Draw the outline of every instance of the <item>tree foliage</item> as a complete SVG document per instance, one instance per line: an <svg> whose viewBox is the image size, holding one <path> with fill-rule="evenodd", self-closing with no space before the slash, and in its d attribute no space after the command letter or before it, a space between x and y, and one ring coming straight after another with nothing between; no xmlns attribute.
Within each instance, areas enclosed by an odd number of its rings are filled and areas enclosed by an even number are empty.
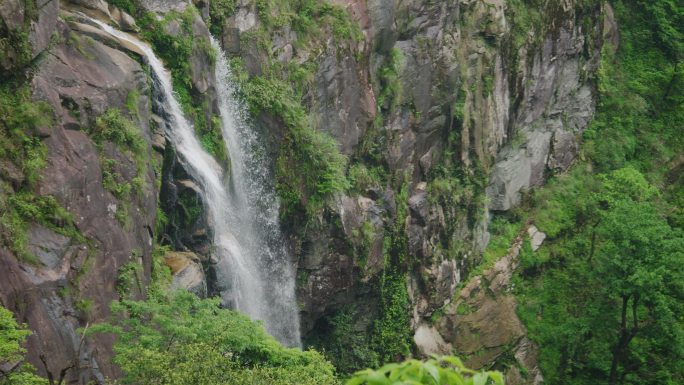
<svg viewBox="0 0 684 385"><path fill-rule="evenodd" d="M521 315L530 329L531 336L542 345L541 365L546 378L552 383L563 384L617 383L640 384L673 384L682 381L684 353L683 310L681 305L684 300L684 235L681 230L671 227L660 210L657 190L634 168L626 168L598 176L594 191L581 190L552 196L546 205L558 208L573 220L558 222L554 240L538 253L547 254L544 258L530 253L523 256L524 276L531 282L524 282L520 291ZM550 186L554 188L564 185L560 183Z"/></svg>
<svg viewBox="0 0 684 385"><path fill-rule="evenodd" d="M127 300L114 303L112 309L116 316L112 323L93 326L90 332L110 332L117 335L114 363L120 366L124 373L123 382L133 384L267 384L337 384L333 367L317 352L285 348L265 332L261 325L234 311L220 308L218 299L202 300L188 292L176 292L164 300L132 301Z"/></svg>
<svg viewBox="0 0 684 385"><path fill-rule="evenodd" d="M364 384L373 385L504 385L503 378L501 372L491 371L484 371L480 372L468 369L463 364L458 358L449 356L431 358L427 361L409 360L402 363L387 364L376 370L368 369L356 373L347 381L345 385L360 385Z"/></svg>
<svg viewBox="0 0 684 385"><path fill-rule="evenodd" d="M523 270L517 285L520 315L528 327L531 336L541 347L540 362L546 381L555 384L677 384L684 382L684 252L681 182L681 156L684 146L681 130L684 124L684 78L682 74L682 7L669 0L647 1L613 1L620 28L620 48L616 51L605 45L598 78L599 96L596 117L584 135L583 158L587 160L578 164L569 174L555 178L549 185L533 194L531 216L537 226L550 237L538 252L524 251L521 262Z"/></svg>
<svg viewBox="0 0 684 385"><path fill-rule="evenodd" d="M0 385L43 385L47 384L47 380L37 376L33 373L34 369L30 364L24 363L24 359L25 349L21 346L25 340L31 333L22 326L18 324L10 311L0 305Z"/></svg>

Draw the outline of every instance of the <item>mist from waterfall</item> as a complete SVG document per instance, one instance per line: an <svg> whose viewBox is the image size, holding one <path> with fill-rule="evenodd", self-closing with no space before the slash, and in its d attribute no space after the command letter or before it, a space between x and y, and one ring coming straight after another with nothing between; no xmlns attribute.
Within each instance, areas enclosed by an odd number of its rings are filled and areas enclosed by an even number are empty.
<svg viewBox="0 0 684 385"><path fill-rule="evenodd" d="M143 53L153 73L156 106L166 123L166 134L180 156L185 168L200 187L204 204L212 227L214 252L218 260L217 279L224 305L235 308L264 323L266 330L286 346L300 347L300 337L298 311L294 293L294 271L280 232L278 220L279 204L263 150L242 106L237 97L226 58L216 41L212 39L212 45L217 50L216 77L223 136L230 159L230 170L226 174L216 160L203 149L190 122L185 119L180 104L174 96L171 79L163 64L148 45L128 34L115 29L95 19L90 19L107 33L136 47Z"/></svg>

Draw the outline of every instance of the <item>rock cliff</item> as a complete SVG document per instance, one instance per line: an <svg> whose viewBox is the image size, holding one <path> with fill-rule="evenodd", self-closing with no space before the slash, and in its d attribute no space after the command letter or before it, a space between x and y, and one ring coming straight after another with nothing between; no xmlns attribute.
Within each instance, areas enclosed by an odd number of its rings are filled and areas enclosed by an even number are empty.
<svg viewBox="0 0 684 385"><path fill-rule="evenodd" d="M139 53L101 34L82 14L102 19L127 31L143 31L136 23L147 10L163 19L159 33L191 44L184 64L167 63L190 101L187 112L211 141L217 108L212 53L205 49L211 29L237 64L237 76L283 80L298 98L311 127L334 138L340 153L348 158L347 176L352 186L300 214L313 198L303 193L292 206L282 194L283 226L298 267L297 290L305 342L329 349L342 315L352 313L351 334L373 344L385 344L379 329L397 307L406 317L394 330L403 330L406 347L378 352L388 357L451 351L474 356L472 366L505 365L512 355L529 376L508 372L511 383L535 382L533 348L515 314L515 301L493 285L493 271L465 280L480 262L488 240L489 213L506 211L519 204L526 191L571 166L579 150L579 136L594 114L597 65L604 42L617 40L611 9L597 1L456 0L450 1L335 0L327 9L297 0L288 8L278 2L243 0L220 2L221 12L207 2L140 1L135 15L99 0L4 1L0 7L2 46L11 47L0 59L3 71L29 80L32 100L47 102L54 119L36 134L48 152L36 186L28 186L6 161L2 165L3 194L27 190L39 197L51 197L70 214L77 235L60 233L38 221L28 221L28 249L38 260L22 260L11 247L0 248L0 301L36 332L29 340L30 360L43 372L58 373L67 367L68 383L83 383L119 375L111 362L111 338L99 336L82 340L79 329L107 318L109 302L122 296L142 297L151 275L154 250L166 244L167 262L175 274L173 284L205 296L217 293L210 241L211 224L204 215L199 191L164 138L162 112L156 109L153 82ZM283 180L281 162L288 162L287 115L252 109L255 128L259 131L279 182ZM135 127L135 146L107 134L107 126ZM503 258L494 268L511 272L515 257ZM304 18L330 21L313 29Z"/></svg>
<svg viewBox="0 0 684 385"><path fill-rule="evenodd" d="M423 1L334 1L346 10L361 32L357 38L341 42L332 28L315 43L301 44L306 37L291 28L271 25L268 13L278 11L259 9L260 2L236 1L234 15L223 22L222 40L230 54L242 57L251 76L262 76L276 66L311 66L314 76L301 95L315 128L330 134L350 161L349 176L354 185L350 191L337 197L303 226L289 226L293 249L299 257L298 296L302 309L302 326L306 341L327 349L340 318L351 306L356 317L352 329L364 339L376 342L378 322L394 303L387 299L387 279L399 279L408 288L411 330L417 330L416 343L421 331L443 323L435 311L453 306L454 297L466 276L479 263L489 236L487 229L490 213L506 211L519 204L527 189L541 185L547 177L568 169L578 154L580 134L594 115L595 81L601 49L606 40L615 41L617 36L610 8L598 2L551 1L537 2L492 0L435 2ZM486 327L477 333L496 333L502 322L514 322L516 338L525 335L509 298L496 301L478 297L479 305L496 314L506 313L506 318L482 316ZM283 132L283 124L267 114L258 118L264 132ZM479 361L476 366L490 365L506 353L516 354L511 346ZM459 325L441 326L435 340L451 339ZM478 345L462 351L469 355L486 346ZM256 44L252 36L261 34L269 36Z"/></svg>

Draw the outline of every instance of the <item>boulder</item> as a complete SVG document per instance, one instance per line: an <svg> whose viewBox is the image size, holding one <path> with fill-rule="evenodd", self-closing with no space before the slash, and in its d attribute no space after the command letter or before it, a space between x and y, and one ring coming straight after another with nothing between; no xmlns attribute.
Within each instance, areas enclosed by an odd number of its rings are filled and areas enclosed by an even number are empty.
<svg viewBox="0 0 684 385"><path fill-rule="evenodd" d="M536 226L532 225L527 230L531 245L533 251L537 251L539 249L546 238L547 235L539 230Z"/></svg>
<svg viewBox="0 0 684 385"><path fill-rule="evenodd" d="M426 324L422 324L417 327L413 337L416 346L421 354L426 356L433 355L446 355L450 354L453 348L449 343L445 342L437 330L433 327Z"/></svg>
<svg viewBox="0 0 684 385"><path fill-rule="evenodd" d="M203 269L199 258L195 253L189 252L171 252L164 255L164 262L171 270L173 278L171 286L172 289L185 289L203 298L207 296L207 285Z"/></svg>

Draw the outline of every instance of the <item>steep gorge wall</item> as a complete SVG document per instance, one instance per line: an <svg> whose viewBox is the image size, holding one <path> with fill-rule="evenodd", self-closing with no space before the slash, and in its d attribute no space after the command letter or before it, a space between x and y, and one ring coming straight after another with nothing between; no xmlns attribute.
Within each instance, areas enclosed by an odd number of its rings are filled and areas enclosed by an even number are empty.
<svg viewBox="0 0 684 385"><path fill-rule="evenodd" d="M487 229L490 211L506 211L519 203L524 190L542 184L545 178L568 168L577 154L579 135L592 117L595 99L594 81L602 44L616 36L609 10L598 1L506 1L502 0L424 1L333 1L354 23L351 33L345 24L324 25L315 33L278 16L284 2L240 0L217 3L233 11L220 16L207 2L196 2L199 14L165 24L167 35L195 38L187 68L187 78L194 118L210 134L216 112L212 60L200 43L212 31L251 78L278 79L290 85L307 114L307 123L334 138L341 153L348 156L351 187L302 214L311 197L302 192L293 205L283 196L283 222L298 268L297 290L305 342L329 350L342 332L340 318L351 315L345 338L364 346L345 369L377 360L428 351L413 347L412 332L428 329L442 334L430 338L455 346L459 336L439 316L480 261L489 236ZM34 99L48 101L54 113L54 124L40 135L48 150L48 161L34 194L53 197L73 216L76 229L83 235L81 243L39 225L31 225L28 244L41 261L24 263L4 247L0 254L7 267L0 271L0 299L36 332L28 346L31 361L41 370L40 353L51 356L49 370L55 373L71 364L79 350L80 336L75 329L106 319L110 300L118 298L121 267L131 268L141 286L128 295L140 297L152 271L154 246L162 243L179 252L171 255L176 284L210 296L218 291L213 275L209 230L197 188L164 138L161 111L155 111L152 82L138 54L101 34L74 12L84 12L117 22L123 29L135 30L135 22L117 9L99 1L38 3L38 19L14 20L23 2L5 0L0 11L6 28L27 30L34 69L31 84ZM134 154L110 140L98 143L89 130L110 108L116 108L139 129L144 143L144 168L137 167ZM287 117L274 111L255 112L255 124L274 160L275 179L288 180L279 164L289 161ZM70 379L74 381L118 375L111 363L111 340L101 336L88 342ZM186 11L189 3L142 1L141 7L163 14ZM514 340L499 341L483 365L499 361L520 336L514 332ZM135 186L129 196L105 186L108 173L119 184ZM308 15L308 2L298 1L288 11ZM16 59L2 57L3 70L17 72ZM156 226L158 212L167 212L168 223ZM8 172L3 172L3 184L12 184Z"/></svg>
<svg viewBox="0 0 684 385"><path fill-rule="evenodd" d="M351 315L350 339L370 345L383 344L382 330L397 309L411 313L409 324L397 327L404 331L432 326L471 270L479 263L488 240L487 224L491 213L505 211L519 204L525 191L544 182L548 176L567 170L579 152L579 136L594 115L595 81L602 44L617 37L610 7L597 1L335 1L348 12L362 33L355 39L340 41L333 28L315 43L301 44L302 37L293 27L269 24L268 12L278 13L260 2L236 1L234 15L222 23L222 40L229 53L243 58L249 75L270 77L274 67L294 65L313 69L313 79L304 89L301 97L314 127L331 135L351 161L348 175L353 185L307 219L295 220L288 226L295 254L299 256L298 291L305 341L330 351L340 337L340 320ZM287 130L274 114L262 114L258 120L266 134L275 139L273 153L277 155L280 133ZM486 364L490 365L518 340L504 340ZM408 353L405 348L389 349L385 359ZM365 350L349 361L373 354ZM396 291L392 281L409 289ZM255 42L254 36L269 36Z"/></svg>

